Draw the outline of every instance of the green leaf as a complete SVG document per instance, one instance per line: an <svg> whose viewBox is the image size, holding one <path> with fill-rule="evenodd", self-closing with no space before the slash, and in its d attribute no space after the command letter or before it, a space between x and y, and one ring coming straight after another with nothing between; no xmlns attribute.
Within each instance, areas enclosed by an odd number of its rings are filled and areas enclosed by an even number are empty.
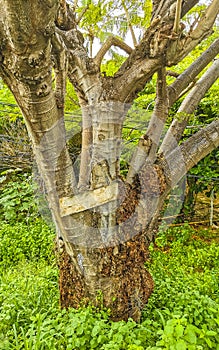
<svg viewBox="0 0 219 350"><path fill-rule="evenodd" d="M177 324L175 328L175 333L177 337L177 338L181 338L182 337L184 332L184 328L181 324Z"/></svg>
<svg viewBox="0 0 219 350"><path fill-rule="evenodd" d="M188 342L192 344L196 344L197 340L196 334L192 331L189 331L185 336L185 338Z"/></svg>
<svg viewBox="0 0 219 350"><path fill-rule="evenodd" d="M92 331L92 337L94 337L98 334L100 330L100 326L98 325L99 324L95 325Z"/></svg>
<svg viewBox="0 0 219 350"><path fill-rule="evenodd" d="M173 325L167 325L164 330L164 334L168 336L172 336L174 332L174 328Z"/></svg>
<svg viewBox="0 0 219 350"><path fill-rule="evenodd" d="M176 349L177 350L186 350L187 348L186 342L183 340L179 340L178 342L177 340Z"/></svg>
<svg viewBox="0 0 219 350"><path fill-rule="evenodd" d="M209 331L206 332L206 335L209 336L214 336L218 334L214 331L209 330Z"/></svg>
<svg viewBox="0 0 219 350"><path fill-rule="evenodd" d="M211 348L213 347L211 340L209 338L205 338L204 336L205 343L206 342L210 349Z"/></svg>

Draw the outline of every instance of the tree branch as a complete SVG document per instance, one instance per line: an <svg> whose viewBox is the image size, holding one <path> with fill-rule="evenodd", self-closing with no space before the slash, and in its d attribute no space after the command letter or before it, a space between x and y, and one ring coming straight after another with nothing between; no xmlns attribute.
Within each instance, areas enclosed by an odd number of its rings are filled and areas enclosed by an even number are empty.
<svg viewBox="0 0 219 350"><path fill-rule="evenodd" d="M191 9L200 1L198 0L183 0L182 10L181 15L181 17L185 17L183 16L188 13L190 10Z"/></svg>
<svg viewBox="0 0 219 350"><path fill-rule="evenodd" d="M169 154L165 157L161 157L158 160L158 165L163 171L165 175L167 183L166 189L162 195L160 195L158 203L156 203L156 209L153 214L153 217L150 223L149 229L159 217L160 211L163 207L163 204L167 194L173 189L192 167L197 164L200 160L206 156L219 146L219 120L213 122L195 134L182 144L178 146Z"/></svg>
<svg viewBox="0 0 219 350"><path fill-rule="evenodd" d="M172 0L160 1L154 0L153 3L153 11L152 20L156 18L158 16L164 16L170 7L171 6L176 2L176 0ZM189 10L193 8L199 1L200 0L183 0L182 3L181 19L187 12L188 14Z"/></svg>
<svg viewBox="0 0 219 350"><path fill-rule="evenodd" d="M155 107L149 123L149 125L146 134L142 136L135 151L131 161L129 170L127 178L127 182L131 184L136 174L141 168L145 163L153 163L155 160L159 142L168 113L168 102L166 80L166 72L165 68L163 68L158 70L157 85L157 93Z"/></svg>
<svg viewBox="0 0 219 350"><path fill-rule="evenodd" d="M177 34L179 34L179 28L181 16L182 6L182 0L177 0L176 7L175 22L174 20L173 32Z"/></svg>
<svg viewBox="0 0 219 350"><path fill-rule="evenodd" d="M166 12L173 4L176 0L163 0L159 1L155 0L153 1L153 5L152 20L153 20L159 16L162 17L166 14Z"/></svg>
<svg viewBox="0 0 219 350"><path fill-rule="evenodd" d="M194 80L197 76L215 57L219 52L219 39L216 39L210 46L207 50L202 53L184 72L168 87L169 102L169 106L171 107L179 97L181 93L185 90L190 83L194 81Z"/></svg>
<svg viewBox="0 0 219 350"><path fill-rule="evenodd" d="M187 140L177 147L163 159L163 166L171 184L172 189L187 172L203 158L219 146L219 119L211 123L202 129L192 136Z"/></svg>
<svg viewBox="0 0 219 350"><path fill-rule="evenodd" d="M177 78L178 78L180 74L171 70L167 70L166 72L167 76L171 76Z"/></svg>
<svg viewBox="0 0 219 350"><path fill-rule="evenodd" d="M58 27L59 28L63 30L69 30L75 27L76 20L75 19L75 14L66 2L66 0L60 0L59 3L59 8L56 20L56 24Z"/></svg>
<svg viewBox="0 0 219 350"><path fill-rule="evenodd" d="M189 84L185 90L183 90L179 96L179 99L182 97L192 89L196 83L197 80L195 79L194 81Z"/></svg>
<svg viewBox="0 0 219 350"><path fill-rule="evenodd" d="M115 86L114 90L116 95L115 98L119 98L120 101L131 102L133 101L139 91L144 87L146 83L158 69L164 65L164 64L168 66L178 63L182 58L181 56L183 51L183 57L186 55L211 32L218 10L217 6L219 2L219 0L212 0L211 4L206 11L205 16L199 21L198 30L195 34L197 38L191 40L188 37L184 38L182 34L177 35L173 33L173 26L175 18L176 5L175 1L163 17L155 18L150 27L146 31L143 38L137 47L132 52L115 75ZM192 42L186 46L186 51L184 48L185 43L187 44L189 40ZM166 2L172 4L172 0Z"/></svg>
<svg viewBox="0 0 219 350"><path fill-rule="evenodd" d="M217 59L201 78L198 81L195 86L187 96L181 105L177 113L179 118L174 119L166 135L160 148L159 152L165 155L173 150L176 146L180 140L186 126L191 115L195 110L203 97L208 90L219 77L219 59Z"/></svg>
<svg viewBox="0 0 219 350"><path fill-rule="evenodd" d="M85 8L84 8L80 14L76 19L76 22L78 25L87 11L89 7L89 4L87 4Z"/></svg>
<svg viewBox="0 0 219 350"><path fill-rule="evenodd" d="M212 0L211 4L209 5L204 14L193 31L185 37L180 37L177 44L177 48L174 40L168 48L166 58L167 62L167 66L171 66L175 64L181 60L199 44L205 38L212 33L212 28L217 16L219 12L219 0Z"/></svg>
<svg viewBox="0 0 219 350"><path fill-rule="evenodd" d="M52 52L54 57L55 63L56 84L55 91L56 102L61 118L64 114L64 105L65 101L66 85L67 72L68 68L68 64L65 47L64 43L63 43L61 38L56 32L53 36L51 41L52 45Z"/></svg>
<svg viewBox="0 0 219 350"><path fill-rule="evenodd" d="M126 52L126 53L130 54L133 50L131 47L118 38L114 36L110 36L103 45L99 51L94 58L94 62L99 66L100 66L104 56L107 52L112 46L116 46L120 48Z"/></svg>
<svg viewBox="0 0 219 350"><path fill-rule="evenodd" d="M132 26L130 17L126 4L125 6L125 2L122 0L122 5L124 9L128 25L132 38L134 46L135 47L136 47L138 43L137 44L137 40Z"/></svg>
<svg viewBox="0 0 219 350"><path fill-rule="evenodd" d="M66 32L59 30L57 27L56 30L63 40L67 48L68 52L68 76L70 81L74 87L77 93L81 103L85 102L86 104L89 99L91 103L96 103L93 99L96 93L94 90L98 88L97 86L99 81L99 70L93 60L89 57L87 52L83 45L84 40L82 34L79 30L75 29L70 30Z"/></svg>

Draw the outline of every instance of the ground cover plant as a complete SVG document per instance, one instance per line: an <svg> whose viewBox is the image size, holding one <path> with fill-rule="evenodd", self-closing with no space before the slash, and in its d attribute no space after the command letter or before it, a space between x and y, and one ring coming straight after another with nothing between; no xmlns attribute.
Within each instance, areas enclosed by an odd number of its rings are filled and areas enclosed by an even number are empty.
<svg viewBox="0 0 219 350"><path fill-rule="evenodd" d="M0 231L0 349L50 350L61 349L71 350L108 349L123 350L176 349L219 349L219 337L218 333L219 321L219 251L217 231L203 229L195 230L188 226L175 227L160 231L155 244L150 247L151 258L150 269L155 281L155 290L144 309L139 325L132 320L116 322L110 321L110 311L103 308L82 307L78 310L73 309L61 310L59 306L58 273L54 251L53 233L41 218L35 218L31 221L23 221L19 223L1 222Z"/></svg>
<svg viewBox="0 0 219 350"><path fill-rule="evenodd" d="M85 299L94 305L101 289L104 306L110 309L115 320L127 320L131 317L139 322L142 308L147 302L153 290L153 279L145 262L148 258L150 244L154 239L169 193L192 167L219 146L219 122L216 118L217 105L210 111L213 115L185 141L184 134L200 103L219 76L219 47L217 15L219 11L219 0L211 0L204 4L200 0L132 1L91 0L87 1L53 0L38 1L12 0L0 0L2 10L0 14L0 76L13 95L20 109L31 140L32 149L43 184L54 224L61 241L63 253L60 267L60 300L63 307L78 307ZM126 178L120 169L122 145L122 133L127 115L142 94L151 95L152 80L153 76L155 97L151 110L143 116L144 123L140 137L130 160ZM76 148L74 142L68 142L68 129L65 125L65 112L74 97L82 115L81 131L82 135ZM77 163L74 168L70 152L73 148ZM121 60L110 52L118 52L118 48L122 49ZM64 100L69 86L72 98ZM133 114L132 122L138 126L138 118ZM6 100L6 104L1 105L7 112L10 102ZM94 46L98 42L100 47L94 53ZM185 63L184 59L190 56L190 62ZM175 103L179 104L171 113ZM23 153L21 148L15 155ZM111 62L107 68L108 57ZM2 205L9 206L3 200ZM203 104L205 110L206 99Z"/></svg>

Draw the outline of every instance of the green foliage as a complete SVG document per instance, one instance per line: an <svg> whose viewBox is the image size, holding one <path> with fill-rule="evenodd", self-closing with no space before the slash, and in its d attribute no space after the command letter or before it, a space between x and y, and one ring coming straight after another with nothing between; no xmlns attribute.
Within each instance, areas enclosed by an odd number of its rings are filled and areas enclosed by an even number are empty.
<svg viewBox="0 0 219 350"><path fill-rule="evenodd" d="M29 174L20 174L16 172L6 171L1 173L0 182L0 215L6 220L11 221L16 221L16 222L25 218L27 219L34 216L38 216L36 202L34 199L34 186L32 178Z"/></svg>
<svg viewBox="0 0 219 350"><path fill-rule="evenodd" d="M207 326L204 325L202 329L199 328L189 323L186 317L182 318L176 316L174 319L168 320L164 328L161 332L161 340L157 342L157 346L161 349L170 349L183 350L185 349L192 350L208 348L218 348L218 343L219 339L217 329L213 330L209 330ZM217 314L217 310L213 310L216 312Z"/></svg>
<svg viewBox="0 0 219 350"><path fill-rule="evenodd" d="M45 318L45 315L50 315L50 317L54 317L55 312L57 315L58 303L57 270L53 267L48 265L42 260L37 264L32 262L26 263L20 262L16 268L11 268L1 271L0 282L0 349L4 349L9 348L5 345L9 342L9 338L14 340L10 342L16 344L16 338L14 332L15 329L19 330L19 338L20 346L17 348L22 348L22 333L27 331L29 328L29 333L35 327L37 318Z"/></svg>
<svg viewBox="0 0 219 350"><path fill-rule="evenodd" d="M66 88L65 105L65 112L66 114L71 113L79 110L79 105L78 98L75 91L72 87L72 86L68 79L66 83Z"/></svg>
<svg viewBox="0 0 219 350"><path fill-rule="evenodd" d="M17 118L21 119L22 117L21 113L18 107L14 98L9 89L8 89L0 78L0 93L1 97L0 102L0 134L2 131L1 127L6 125L10 122L15 122Z"/></svg>
<svg viewBox="0 0 219 350"><path fill-rule="evenodd" d="M219 249L218 245L213 239L210 245L208 239L212 238L207 230L201 230L198 232L188 226L182 227L172 228L165 232L161 230L156 241L156 245L151 248L151 252L153 263L150 268L156 283L155 292L151 297L143 315L146 320L150 318L159 325L163 325L157 333L159 337L154 337L154 342L158 346L149 348L151 349L217 349L219 342L218 332L219 310L219 282L217 278L219 270Z"/></svg>
<svg viewBox="0 0 219 350"><path fill-rule="evenodd" d="M207 230L196 231L188 226L172 228L166 231L160 231L155 245L151 247L151 262L147 264L155 280L155 289L142 315L142 322L137 324L131 319L127 322L113 322L109 320L110 310L97 310L92 307L78 309L60 310L58 304L58 287L57 283L58 271L54 265L53 242L53 233L41 220L37 219L28 224L24 222L11 225L1 222L0 239L0 261L4 261L0 266L0 349L5 350L18 349L35 350L88 350L92 349L105 350L150 350L169 349L173 350L182 349L218 349L219 340L218 336L219 316L219 282L217 277L219 270L219 248L216 241L217 235Z"/></svg>
<svg viewBox="0 0 219 350"><path fill-rule="evenodd" d="M6 268L15 265L20 261L31 260L38 261L42 259L47 259L51 262L53 258L51 254L54 238L54 234L52 231L45 223L42 219L35 219L35 221L31 221L26 224L23 222L14 222L13 225L2 221L0 228L0 268Z"/></svg>
<svg viewBox="0 0 219 350"><path fill-rule="evenodd" d="M106 75L107 76L112 76L114 75L125 60L125 57L114 52L113 51L112 58L109 60L108 60L101 65L101 69L102 73Z"/></svg>
<svg viewBox="0 0 219 350"><path fill-rule="evenodd" d="M77 10L79 14L80 15L83 11L84 13L84 14L80 23L80 25L83 29L83 30L87 31L89 35L92 35L92 37L98 36L98 32L100 31L103 24L101 23L103 19L103 18L106 14L106 3L100 1L96 2L91 1L87 1L87 4L83 3ZM85 12L84 11L85 6L86 7L86 11Z"/></svg>
<svg viewBox="0 0 219 350"><path fill-rule="evenodd" d="M76 11L78 14L77 18L80 18L79 25L82 29L85 40L85 45L90 54L92 54L93 41L102 43L106 41L109 36L116 33L117 36L124 39L127 35L131 25L134 30L138 28L138 35L142 37L142 29L145 29L149 25L151 17L152 7L152 0L146 0L140 3L132 0L127 1L121 0L116 2L111 0L99 1L95 1L91 0L87 1L82 0L78 4ZM114 52L114 48L109 51Z"/></svg>

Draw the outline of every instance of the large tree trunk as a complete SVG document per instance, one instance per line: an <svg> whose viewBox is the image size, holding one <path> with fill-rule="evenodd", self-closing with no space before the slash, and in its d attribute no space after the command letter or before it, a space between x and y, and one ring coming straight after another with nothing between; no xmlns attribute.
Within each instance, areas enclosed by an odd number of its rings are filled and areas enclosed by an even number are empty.
<svg viewBox="0 0 219 350"><path fill-rule="evenodd" d="M13 93L23 113L32 143L33 150L39 170L45 184L46 194L56 227L58 236L64 241L63 253L60 258L60 289L61 307L67 307L72 306L77 307L86 300L94 304L98 304L99 290L101 292L104 305L112 309L112 318L116 320L132 318L139 321L141 309L146 303L153 289L153 279L143 266L149 257L148 248L153 235L151 230L147 232L146 228L149 224L152 213L145 226L145 221L143 201L139 196L139 179L132 188L125 185L119 176L119 161L120 157L122 124L126 113L126 105L112 101L105 101L83 108L91 120L84 126L83 135L90 135L82 151L82 160L78 186L73 172L73 168L67 150L62 106L58 95L52 89L52 75L48 68L50 57L49 44L42 41L45 53L41 56L39 52L34 55L34 60L38 60L37 66L32 67L33 63L29 56L11 56L5 57L5 61L17 60L17 66L9 69L3 66L1 70L1 74ZM44 69L39 69L41 60L45 60ZM89 140L93 141L90 149ZM78 203L72 204L72 200Z"/></svg>
<svg viewBox="0 0 219 350"><path fill-rule="evenodd" d="M60 280L59 282L61 307L76 307L90 302L97 306L103 305L111 309L111 316L113 320L126 320L130 317L139 322L142 308L145 306L150 295L153 290L153 281L151 276L144 266L149 257L148 245L145 245L144 237L136 236L131 240L113 247L107 247L92 249L86 249L86 256L77 256L85 261L89 259L92 264L92 268L95 275L92 276L86 275L86 265L81 275L79 275L69 255L65 250L61 253L59 265L60 271Z"/></svg>
<svg viewBox="0 0 219 350"><path fill-rule="evenodd" d="M92 122L88 127L93 139L93 146L89 152L90 164L82 164L86 172L82 177L80 184L85 180L84 186L80 187L77 196L61 198L61 214L68 228L68 240L75 258L80 266L78 271L73 264L70 257L64 249L60 257L60 284L61 306L66 307L72 306L78 307L83 300L97 304L101 302L112 310L112 318L115 320L132 318L138 321L143 306L145 305L153 289L153 283L152 278L144 265L150 256L148 248L154 236L155 222L153 228L148 228L160 197L160 191L159 176L157 172L158 166L148 168L144 170L132 185L125 184L119 176L119 163L121 143L121 129L126 110L123 104L108 101L92 107L90 115ZM154 178L153 184L149 185L151 178L151 171ZM88 129L83 132L88 133Z"/></svg>

